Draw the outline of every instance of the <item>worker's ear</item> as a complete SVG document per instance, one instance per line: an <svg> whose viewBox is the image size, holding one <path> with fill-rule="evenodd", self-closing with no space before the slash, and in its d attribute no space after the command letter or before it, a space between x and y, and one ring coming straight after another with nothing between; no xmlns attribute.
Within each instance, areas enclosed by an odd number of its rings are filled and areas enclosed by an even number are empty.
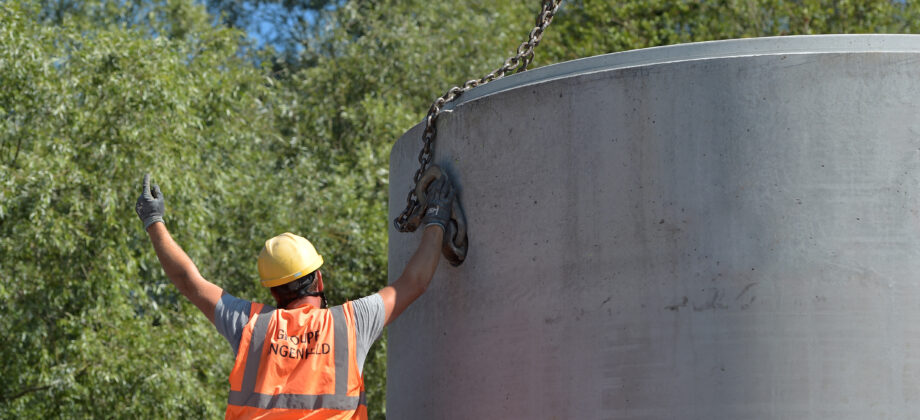
<svg viewBox="0 0 920 420"><path fill-rule="evenodd" d="M317 270L316 273L317 289L315 289L319 292L320 292L324 291L324 287L322 279L321 271Z"/></svg>

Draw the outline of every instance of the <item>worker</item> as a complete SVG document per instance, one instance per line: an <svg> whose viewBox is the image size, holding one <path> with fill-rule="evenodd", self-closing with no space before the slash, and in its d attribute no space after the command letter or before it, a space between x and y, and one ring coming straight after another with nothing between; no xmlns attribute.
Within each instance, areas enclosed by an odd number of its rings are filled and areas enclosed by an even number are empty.
<svg viewBox="0 0 920 420"><path fill-rule="evenodd" d="M367 419L362 369L370 345L381 335L384 326L392 322L426 290L438 265L443 235L449 221L454 197L452 186L445 175L428 186L428 204L422 220L424 228L420 244L397 280L377 293L330 308L326 307L324 280L320 269L324 260L307 239L291 233L285 233L267 240L256 262L262 286L268 287L276 303L274 307L237 298L205 279L190 258L171 237L164 222L165 198L157 185L151 185L149 173L143 179L143 190L136 204L136 211L151 241L165 273L182 294L198 307L228 341L237 357L229 378L230 390L226 419L308 418Z"/></svg>

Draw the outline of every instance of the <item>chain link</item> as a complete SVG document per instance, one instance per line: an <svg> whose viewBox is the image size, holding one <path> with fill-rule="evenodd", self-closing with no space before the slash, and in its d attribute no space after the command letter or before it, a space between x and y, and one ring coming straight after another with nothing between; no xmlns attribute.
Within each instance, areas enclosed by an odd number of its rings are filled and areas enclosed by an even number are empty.
<svg viewBox="0 0 920 420"><path fill-rule="evenodd" d="M412 232L418 227L418 223L411 223L410 218L421 213L422 208L415 191L415 187L431 163L433 156L432 146L437 133L436 124L439 115L444 105L456 99L463 93L471 89L501 78L513 69L515 73L525 71L534 58L534 50L541 40L545 30L549 25L563 0L542 0L542 8L536 19L536 26L531 30L528 40L519 45L515 55L507 59L502 66L479 79L469 80L459 87L453 87L440 97L436 99L429 109L425 121L425 128L422 135L423 146L418 156L419 168L413 176L413 186L407 196L407 205L403 211L394 221L395 228L401 232Z"/></svg>

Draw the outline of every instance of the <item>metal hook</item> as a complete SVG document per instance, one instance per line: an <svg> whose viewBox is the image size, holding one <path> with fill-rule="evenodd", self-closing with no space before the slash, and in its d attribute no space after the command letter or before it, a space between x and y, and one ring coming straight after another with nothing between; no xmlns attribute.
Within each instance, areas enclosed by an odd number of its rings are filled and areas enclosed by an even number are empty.
<svg viewBox="0 0 920 420"><path fill-rule="evenodd" d="M465 260L468 249L468 243L466 219L464 213L457 197L455 195L451 215L451 221L445 234L444 241L442 247L442 252L448 261L453 266L459 266Z"/></svg>
<svg viewBox="0 0 920 420"><path fill-rule="evenodd" d="M415 205L408 214L408 215L403 223L398 217L393 223L399 232L414 232L419 227L424 212L427 206L427 189L430 184L439 178L444 175L440 168L433 164L421 175L416 185L414 192L417 200Z"/></svg>
<svg viewBox="0 0 920 420"><path fill-rule="evenodd" d="M451 212L451 220L445 232L442 248L442 253L451 265L458 266L465 260L468 248L467 228L465 215L455 195ZM422 216L427 206L427 189L431 183L443 177L447 177L446 172L436 165L431 165L421 176L416 186L415 191L419 204L411 213L403 226L406 231L415 231L421 223Z"/></svg>

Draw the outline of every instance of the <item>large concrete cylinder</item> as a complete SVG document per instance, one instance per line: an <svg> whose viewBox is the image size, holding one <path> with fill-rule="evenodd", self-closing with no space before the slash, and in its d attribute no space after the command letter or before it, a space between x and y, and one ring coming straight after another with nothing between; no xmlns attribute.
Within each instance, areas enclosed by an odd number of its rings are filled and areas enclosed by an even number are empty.
<svg viewBox="0 0 920 420"><path fill-rule="evenodd" d="M428 291L389 329L387 414L393 419L920 419L920 36L871 35L769 38L690 44L598 56L532 70L470 91L440 118L434 162L445 167L458 184L469 225L469 256L461 267L442 263ZM396 142L391 155L390 219L402 211L421 143L419 125ZM421 231L405 235L390 228L389 279L397 279L419 241Z"/></svg>

